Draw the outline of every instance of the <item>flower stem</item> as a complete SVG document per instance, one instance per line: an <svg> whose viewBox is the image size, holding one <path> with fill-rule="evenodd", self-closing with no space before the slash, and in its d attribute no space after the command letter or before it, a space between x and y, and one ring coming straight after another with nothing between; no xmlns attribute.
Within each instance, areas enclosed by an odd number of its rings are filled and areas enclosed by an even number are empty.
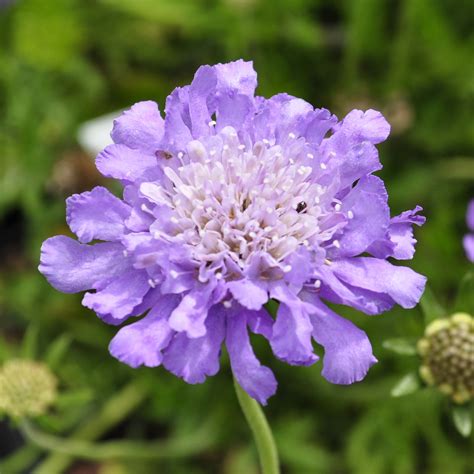
<svg viewBox="0 0 474 474"><path fill-rule="evenodd" d="M276 446L272 432L261 407L259 403L248 395L240 386L234 378L234 385L238 400L245 417L253 434L258 450L261 468L263 474L280 474L278 455Z"/></svg>

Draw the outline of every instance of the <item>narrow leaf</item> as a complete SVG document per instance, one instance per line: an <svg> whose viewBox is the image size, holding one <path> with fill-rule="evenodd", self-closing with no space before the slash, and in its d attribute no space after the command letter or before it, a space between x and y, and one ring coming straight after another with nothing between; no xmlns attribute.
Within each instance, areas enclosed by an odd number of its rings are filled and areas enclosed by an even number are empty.
<svg viewBox="0 0 474 474"><path fill-rule="evenodd" d="M402 378L391 390L391 397L399 397L411 394L418 390L420 387L420 382L417 374L413 373L409 373Z"/></svg>
<svg viewBox="0 0 474 474"><path fill-rule="evenodd" d="M454 308L455 312L463 312L471 314L474 314L474 272L468 272L461 281L456 300Z"/></svg>
<svg viewBox="0 0 474 474"><path fill-rule="evenodd" d="M386 340L381 344L386 349L396 353L400 355L409 355L409 356L417 354L416 346L416 342L412 340L403 338L395 338Z"/></svg>
<svg viewBox="0 0 474 474"><path fill-rule="evenodd" d="M461 435L465 437L469 436L472 430L472 420L470 411L468 406L456 406L452 408L452 415L454 424L456 428Z"/></svg>
<svg viewBox="0 0 474 474"><path fill-rule="evenodd" d="M45 357L45 361L51 369L55 369L61 361L63 357L67 351L71 343L72 339L69 334L63 334L53 341Z"/></svg>
<svg viewBox="0 0 474 474"><path fill-rule="evenodd" d="M36 324L30 324L27 329L24 335L21 346L21 354L23 358L30 359L35 359L37 356L38 346L39 330L39 326Z"/></svg>
<svg viewBox="0 0 474 474"><path fill-rule="evenodd" d="M447 312L438 301L430 287L427 285L423 295L420 301L421 308L423 313L426 325L436 319L447 316Z"/></svg>

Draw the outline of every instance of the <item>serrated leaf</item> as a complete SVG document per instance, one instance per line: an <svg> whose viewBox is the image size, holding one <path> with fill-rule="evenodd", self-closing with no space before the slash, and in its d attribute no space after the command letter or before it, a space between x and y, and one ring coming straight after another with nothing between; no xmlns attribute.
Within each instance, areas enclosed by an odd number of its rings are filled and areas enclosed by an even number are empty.
<svg viewBox="0 0 474 474"><path fill-rule="evenodd" d="M447 317L447 312L439 302L428 284L425 289L424 293L420 301L420 305L424 316L425 324L427 325L434 320L443 317Z"/></svg>
<svg viewBox="0 0 474 474"><path fill-rule="evenodd" d="M395 338L386 340L381 344L386 349L396 353L400 355L409 355L409 356L417 354L416 346L416 342L412 340L403 338Z"/></svg>
<svg viewBox="0 0 474 474"><path fill-rule="evenodd" d="M391 397L399 397L411 394L418 390L420 387L420 382L417 374L413 373L409 373L402 378L391 390Z"/></svg>
<svg viewBox="0 0 474 474"><path fill-rule="evenodd" d="M471 434L472 428L472 420L470 410L468 406L456 406L452 408L452 416L455 427L462 436L467 437Z"/></svg>
<svg viewBox="0 0 474 474"><path fill-rule="evenodd" d="M459 312L463 312L471 314L474 314L474 272L468 272L463 278L460 284L458 291L454 308L454 311Z"/></svg>

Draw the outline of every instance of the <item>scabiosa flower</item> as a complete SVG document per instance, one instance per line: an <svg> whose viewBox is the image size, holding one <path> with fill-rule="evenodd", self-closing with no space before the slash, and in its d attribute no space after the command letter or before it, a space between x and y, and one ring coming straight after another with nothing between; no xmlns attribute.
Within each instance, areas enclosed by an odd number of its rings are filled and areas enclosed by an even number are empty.
<svg viewBox="0 0 474 474"><path fill-rule="evenodd" d="M251 62L240 61L198 68L191 85L175 89L166 101L164 120L155 102L139 102L115 121L111 136L115 142L98 155L96 164L102 175L120 180L124 187L123 201L101 186L67 199L67 222L80 241L63 236L52 237L43 243L40 270L59 291L72 293L87 290L82 303L96 312L106 323L119 325L131 316L147 315L119 330L109 345L112 355L132 367L161 365L189 383L200 383L218 371L221 346L225 343L235 379L251 396L263 404L277 390L274 375L256 359L249 338L248 330L267 338L276 357L292 365L312 365L319 358L313 353L312 338L325 349L322 375L332 383L349 384L361 380L376 361L366 334L325 305L324 300L351 306L371 315L386 311L396 303L407 309L416 305L424 289L425 278L406 267L390 264L387 258L411 259L414 253L413 224L423 225L419 207L391 219L383 180L371 174L381 168L375 145L387 138L390 128L380 112L353 110L341 122L326 109L315 109L304 100L282 93L267 99L253 95L258 80ZM274 320L263 307L272 298L280 303Z"/></svg>
<svg viewBox="0 0 474 474"><path fill-rule="evenodd" d="M471 262L474 262L474 199L469 202L466 218L467 223L468 227L472 233L465 235L463 241L464 246L466 254L468 258Z"/></svg>

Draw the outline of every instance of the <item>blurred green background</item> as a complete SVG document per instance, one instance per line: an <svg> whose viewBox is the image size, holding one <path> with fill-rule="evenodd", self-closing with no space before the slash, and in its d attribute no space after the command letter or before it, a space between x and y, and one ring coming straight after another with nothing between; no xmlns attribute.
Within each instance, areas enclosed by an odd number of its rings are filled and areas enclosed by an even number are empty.
<svg viewBox="0 0 474 474"><path fill-rule="evenodd" d="M241 58L252 59L259 76L258 94L267 96L284 91L330 109L341 117L354 107L381 109L392 125L392 136L380 149L393 215L421 204L429 221L415 232L420 244L412 267L427 276L437 297L449 307L460 279L469 267L461 246L467 201L474 196L474 69L474 17L472 1L428 0L270 0L3 0L0 9L0 360L23 356L55 360L54 371L60 382L60 398L54 409L36 421L42 430L64 439L155 441L145 458L133 444L119 453L97 449L93 460L51 453L22 438L14 424L4 419L0 429L0 473L32 472L39 465L44 474L60 472L113 474L186 473L256 474L258 470L255 448L234 396L228 361L224 358L221 372L202 385L190 386L161 369L129 369L108 355L107 346L116 329L106 326L80 304L80 295L62 295L51 288L37 271L40 243L51 235L68 233L64 217L66 196L107 182L95 171L92 159L77 144L77 129L82 122L125 107L139 100L152 99L162 103L174 86L187 84L198 66ZM417 370L418 359L396 356L382 347L383 340L395 337L419 337L424 329L420 310L396 310L373 318L342 310L369 333L379 362L362 383L349 387L330 385L320 375L321 363L308 368L288 367L274 359L266 346L256 342L261 360L275 371L280 388L265 410L275 431L285 473L424 474L460 474L473 472L472 443L455 432L445 409L448 402L433 390L424 389L411 396L390 398L390 390L406 371Z"/></svg>

